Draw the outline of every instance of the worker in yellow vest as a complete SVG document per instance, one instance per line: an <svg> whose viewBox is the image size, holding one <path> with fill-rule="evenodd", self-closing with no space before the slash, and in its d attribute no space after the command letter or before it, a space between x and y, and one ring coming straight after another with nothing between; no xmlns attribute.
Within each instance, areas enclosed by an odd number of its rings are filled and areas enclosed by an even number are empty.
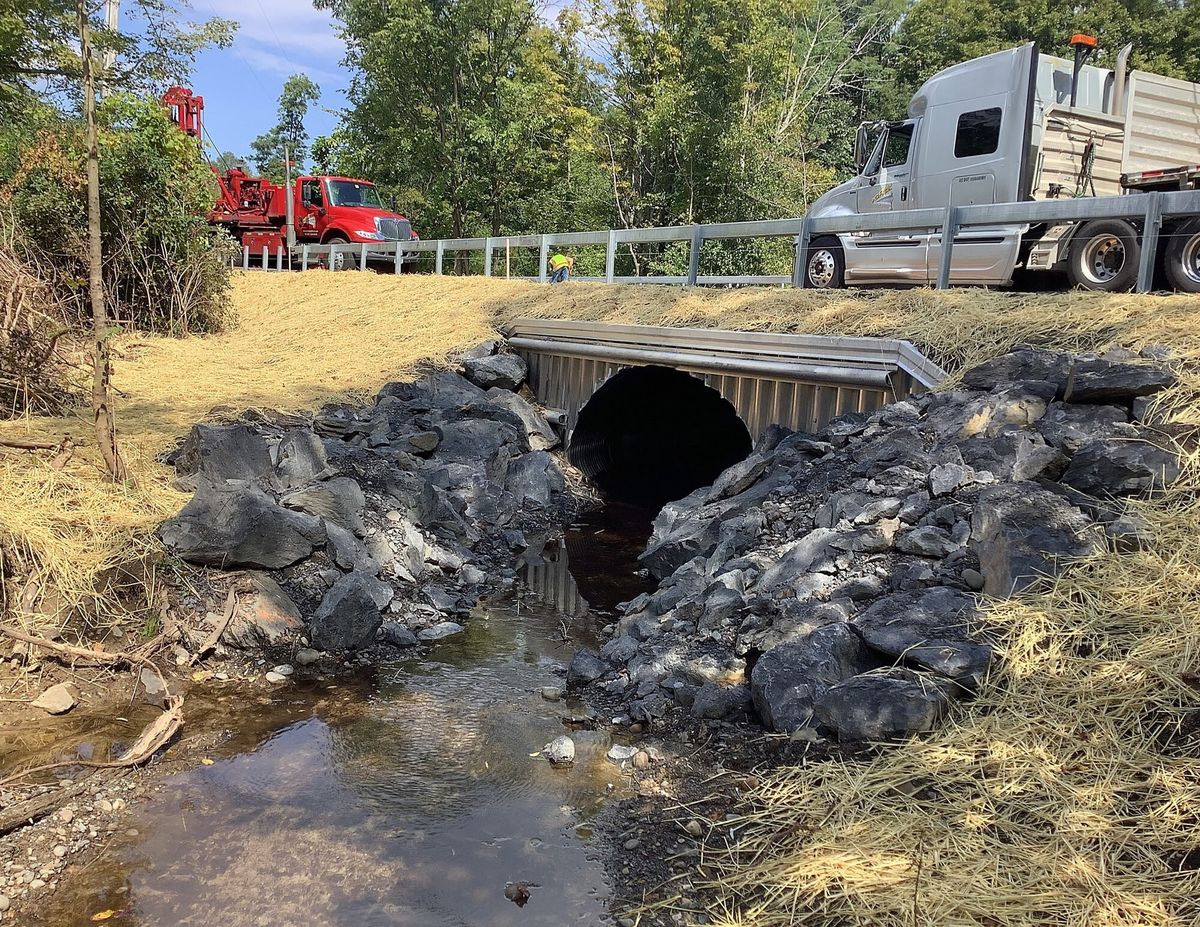
<svg viewBox="0 0 1200 927"><path fill-rule="evenodd" d="M574 264L574 258L567 256L557 251L549 260L550 278L550 283L561 283L566 281L569 277Z"/></svg>

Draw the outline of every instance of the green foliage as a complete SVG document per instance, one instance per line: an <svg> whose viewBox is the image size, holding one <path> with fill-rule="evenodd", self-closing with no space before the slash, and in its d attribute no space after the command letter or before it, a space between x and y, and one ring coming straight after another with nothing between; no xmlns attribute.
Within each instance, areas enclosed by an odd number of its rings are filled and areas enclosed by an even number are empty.
<svg viewBox="0 0 1200 927"><path fill-rule="evenodd" d="M144 330L180 332L213 330L223 325L231 241L204 219L214 197L212 173L199 157L195 142L177 130L157 101L116 93L102 102L97 113L100 124L102 234L106 259L104 275L114 321ZM53 265L66 289L80 292L85 273L86 187L83 173L84 141L81 125L60 115L36 126L0 130L0 152L10 152L0 191L0 204L27 256ZM87 310L77 297L78 315L83 319Z"/></svg>
<svg viewBox="0 0 1200 927"><path fill-rule="evenodd" d="M285 83L278 102L278 122L273 128L256 138L251 144L254 161L260 173L278 183L283 182L287 174L286 163L289 158L293 165L293 177L303 172L309 156L308 146L309 138L304 123L309 107L320 98L320 88L306 75L295 74L289 77Z"/></svg>

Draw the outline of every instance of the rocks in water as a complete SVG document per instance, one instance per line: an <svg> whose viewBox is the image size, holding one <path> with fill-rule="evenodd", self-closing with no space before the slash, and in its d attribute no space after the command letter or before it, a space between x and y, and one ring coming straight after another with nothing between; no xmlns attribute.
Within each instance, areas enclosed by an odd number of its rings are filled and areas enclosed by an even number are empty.
<svg viewBox="0 0 1200 927"><path fill-rule="evenodd" d="M576 749L574 741L568 736L562 735L547 744L544 751L552 765L563 766L574 764Z"/></svg>
<svg viewBox="0 0 1200 927"><path fill-rule="evenodd" d="M342 577L325 595L310 623L311 641L319 650L340 651L361 649L373 643L377 631L382 625L381 611L391 600L393 593L391 587L367 573L355 572Z"/></svg>
<svg viewBox="0 0 1200 927"><path fill-rule="evenodd" d="M302 632L305 626L299 611L282 587L267 575L256 573L247 575L248 589L238 596L235 612L222 635L222 640L234 647L249 649L277 644L288 636Z"/></svg>
<svg viewBox="0 0 1200 927"><path fill-rule="evenodd" d="M575 653L568 667L567 676L567 684L570 689L592 683L604 676L609 667L593 652L585 649L581 649Z"/></svg>
<svg viewBox="0 0 1200 927"><path fill-rule="evenodd" d="M860 637L851 626L840 623L819 628L802 638L778 645L760 656L752 671L750 689L754 705L763 723L772 730L786 732L814 726L814 708L828 688L871 668L875 663Z"/></svg>
<svg viewBox="0 0 1200 927"><path fill-rule="evenodd" d="M167 686L164 679L159 672L150 667L143 667L139 673L139 684L142 690L143 700L149 704L161 706L165 700L167 692Z"/></svg>
<svg viewBox="0 0 1200 927"><path fill-rule="evenodd" d="M222 485L201 484L190 502L175 516L160 527L159 536L169 550L187 561L203 565L227 568L246 566L267 569L276 569L289 566L307 557L326 542L326 531L321 519L284 508L262 490L245 483L227 483Z"/></svg>
<svg viewBox="0 0 1200 927"><path fill-rule="evenodd" d="M815 707L816 717L822 726L834 730L840 739L848 741L885 741L898 737L932 730L942 718L949 705L949 700L940 686L929 678L903 668L892 668L858 675L829 687L819 698Z"/></svg>
<svg viewBox="0 0 1200 927"><path fill-rule="evenodd" d="M972 513L972 548L977 555L984 580L983 591L990 596L1004 597L1024 591L1042 579L1056 576L1070 561L1087 555L1095 549L1100 537L1090 518L1060 495L1031 483L1003 483L986 489L979 496Z"/></svg>
<svg viewBox="0 0 1200 927"><path fill-rule="evenodd" d="M563 695L563 691L559 687L551 686L545 686L540 691L541 697L548 701L559 701Z"/></svg>
<svg viewBox="0 0 1200 927"><path fill-rule="evenodd" d="M1063 484L1097 497L1129 496L1163 488L1179 477L1180 469L1176 454L1142 440L1096 439L1083 444L1075 454L1061 479Z"/></svg>
<svg viewBox="0 0 1200 927"><path fill-rule="evenodd" d="M385 622L380 628L380 638L385 644L401 648L407 648L419 645L419 637L407 627L397 622Z"/></svg>
<svg viewBox="0 0 1200 927"><path fill-rule="evenodd" d="M514 354L495 354L489 356L464 358L463 367L466 377L470 382L483 389L497 388L515 390L523 383L527 374L527 366L522 358Z"/></svg>
<svg viewBox="0 0 1200 927"><path fill-rule="evenodd" d="M418 639L422 641L429 642L436 641L457 634L462 633L465 629L462 625L451 621L443 621L422 630L417 635Z"/></svg>
<svg viewBox="0 0 1200 927"><path fill-rule="evenodd" d="M79 695L78 690L73 684L64 682L53 685L46 689L30 703L32 707L39 709L51 715L59 715L70 711L79 702Z"/></svg>

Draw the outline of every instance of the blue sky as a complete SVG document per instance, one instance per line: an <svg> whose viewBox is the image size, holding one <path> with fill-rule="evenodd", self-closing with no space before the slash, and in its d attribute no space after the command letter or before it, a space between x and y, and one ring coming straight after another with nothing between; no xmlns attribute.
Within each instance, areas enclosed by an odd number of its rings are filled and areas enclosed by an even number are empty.
<svg viewBox="0 0 1200 927"><path fill-rule="evenodd" d="M331 111L344 107L348 75L340 63L345 49L327 12L313 9L310 0L190 0L195 18L201 20L216 16L240 23L233 48L208 50L199 57L192 80L192 90L205 98L205 124L207 133L222 150L249 157L251 140L275 124L277 97L287 76L304 72L322 88L322 99L305 122L312 138L332 131L338 119Z"/></svg>

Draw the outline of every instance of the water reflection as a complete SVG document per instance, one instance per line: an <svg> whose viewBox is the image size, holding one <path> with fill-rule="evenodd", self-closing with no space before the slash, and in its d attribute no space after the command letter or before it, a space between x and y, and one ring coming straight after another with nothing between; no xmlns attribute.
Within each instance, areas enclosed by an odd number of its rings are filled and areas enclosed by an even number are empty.
<svg viewBox="0 0 1200 927"><path fill-rule="evenodd" d="M597 619L582 603L586 594L607 607L637 591L621 584L610 557L580 581L562 578L569 557L616 546L593 522L571 532L552 566L561 568L559 579L543 587L572 591L546 602L490 609L423 657L384 665L369 692L348 684L287 692L265 705L248 704L229 722L244 730L215 764L167 778L159 792L134 811L136 836L118 838L99 861L72 869L35 924L60 926L91 924L95 912L115 910L108 924L153 927L220 924L235 927L266 925L528 925L593 924L602 919L607 891L605 872L588 840L587 822L609 794L621 794L620 770L606 760L607 734L576 730L577 760L571 769L554 769L538 753L545 743L567 730L562 719L583 713L582 704L542 700L541 687L561 684L561 670L577 646L595 643ZM520 908L504 897L505 884L520 880L536 884L528 903ZM564 639L559 608L570 605L569 639Z"/></svg>

